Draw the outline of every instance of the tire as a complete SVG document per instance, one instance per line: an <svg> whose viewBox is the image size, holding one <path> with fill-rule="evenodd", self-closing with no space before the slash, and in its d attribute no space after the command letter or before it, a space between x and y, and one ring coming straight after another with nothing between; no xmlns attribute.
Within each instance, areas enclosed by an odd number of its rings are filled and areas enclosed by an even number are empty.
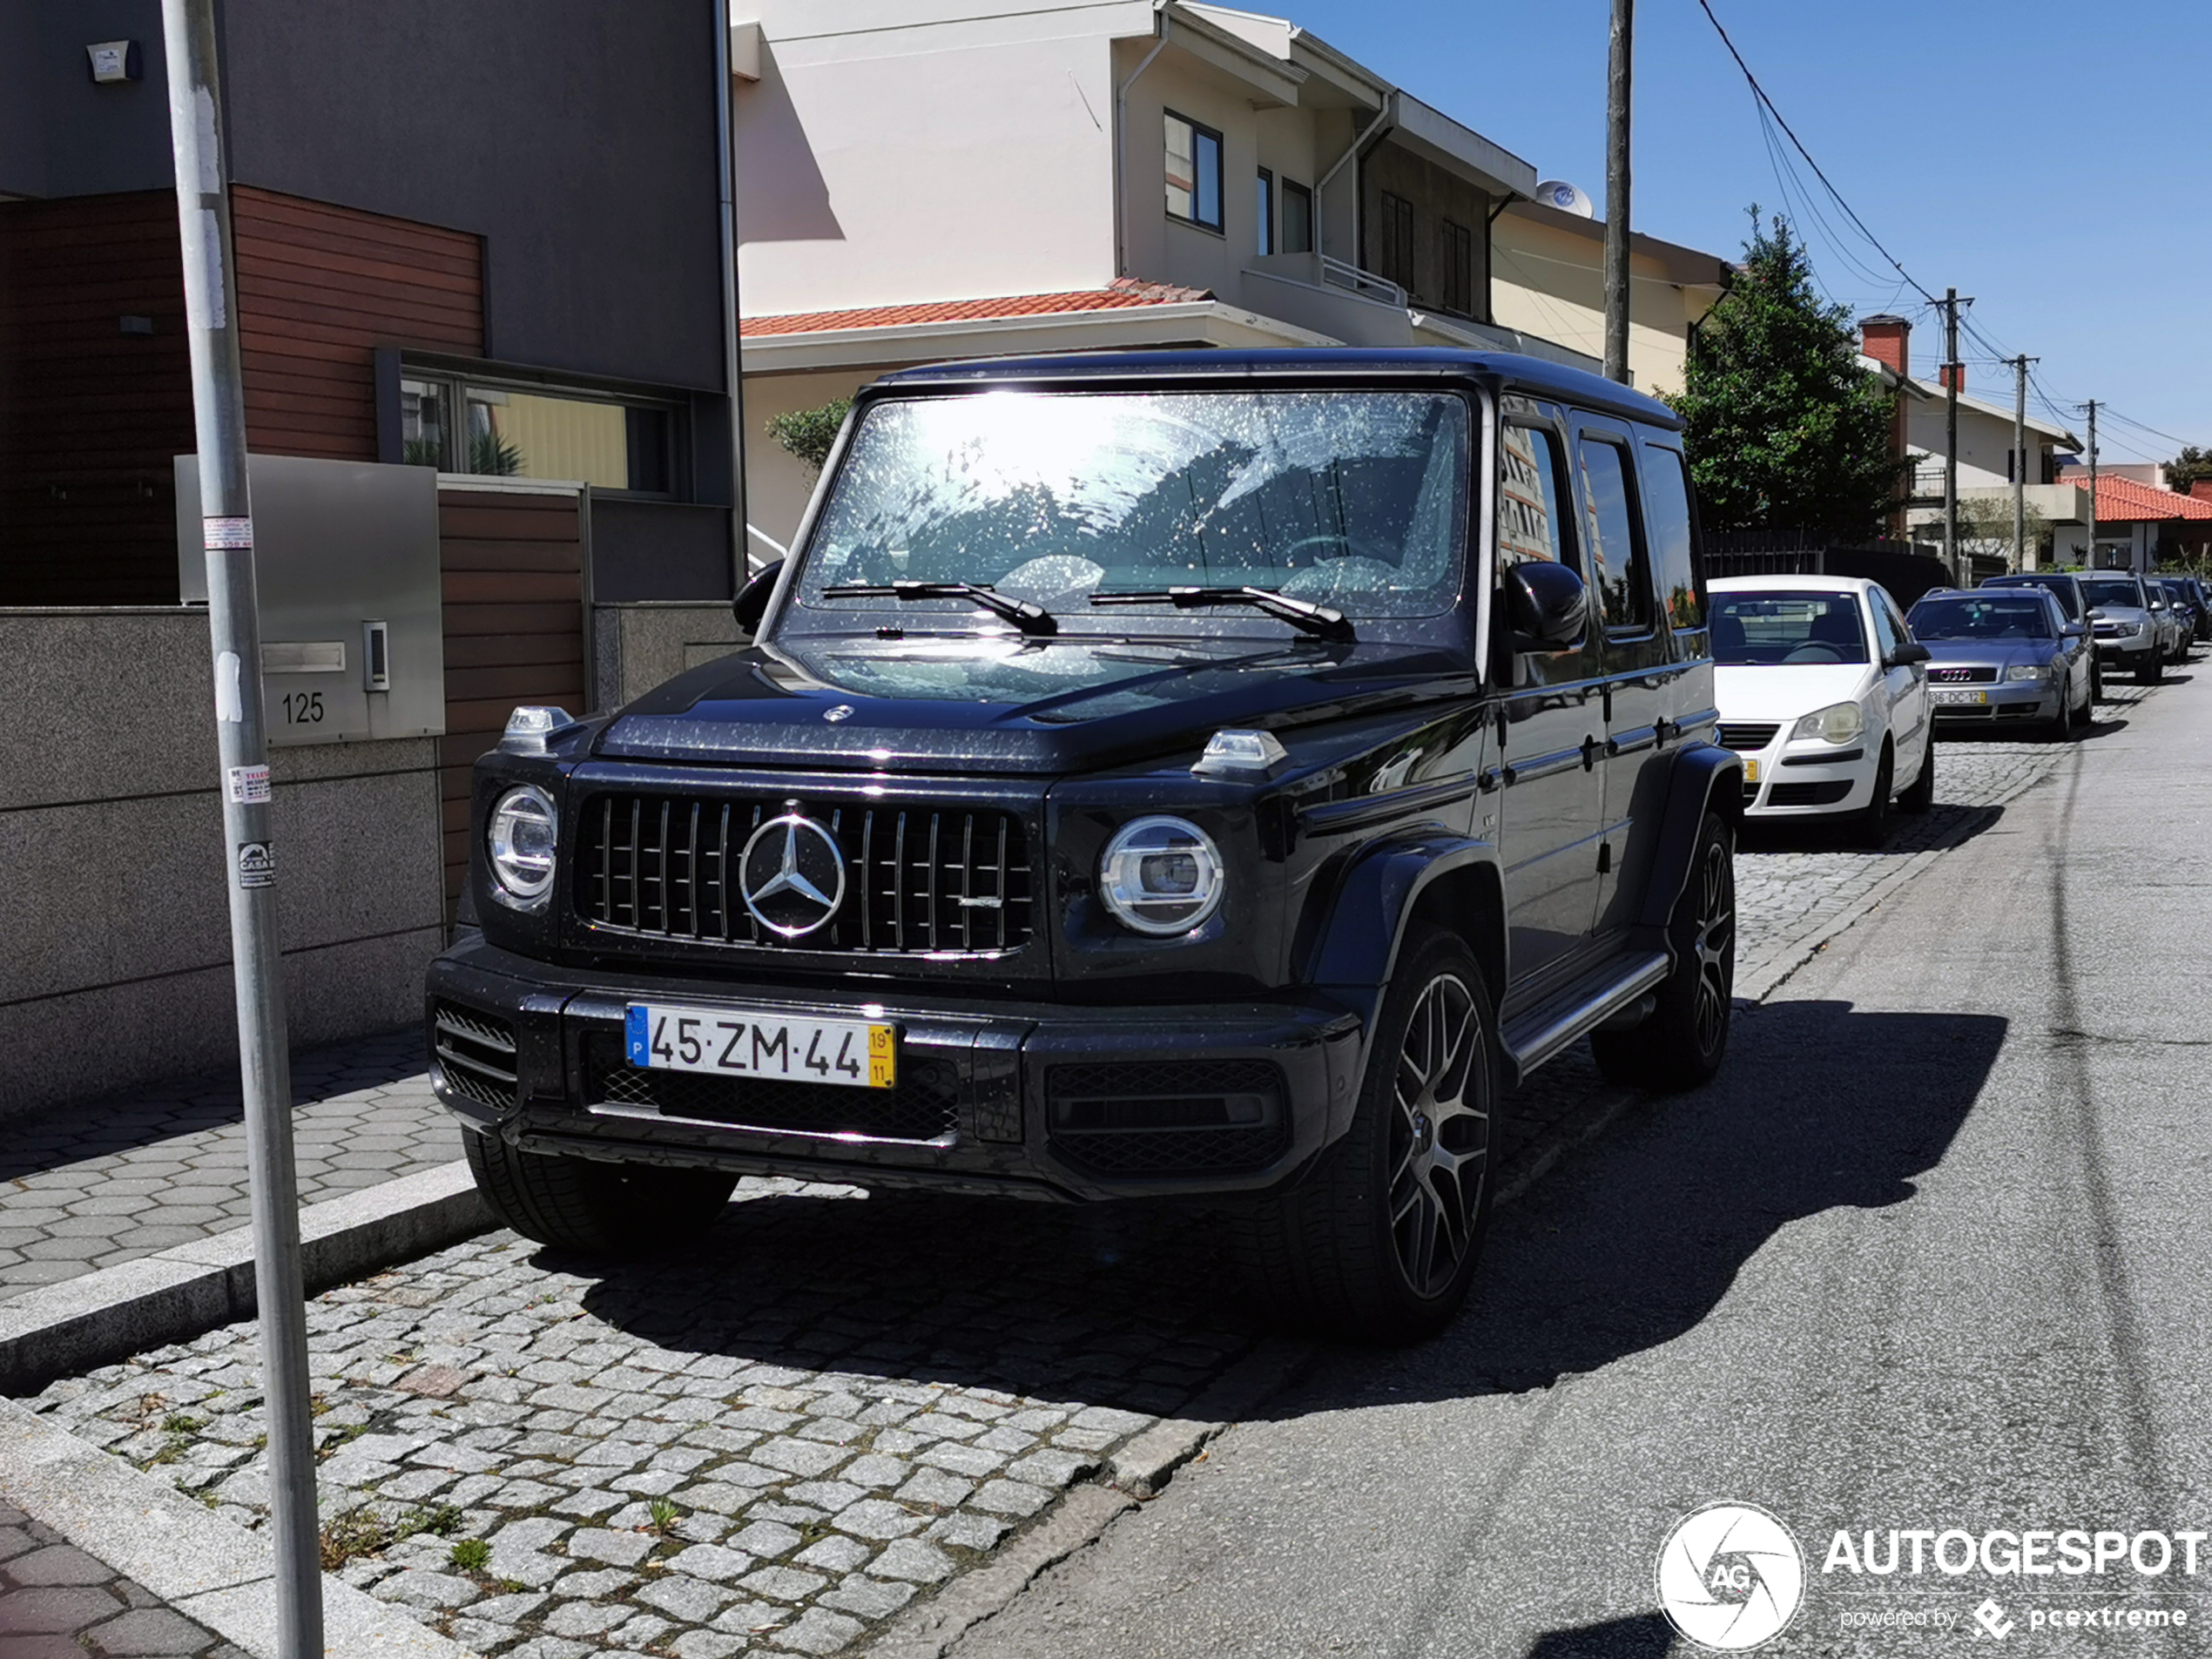
<svg viewBox="0 0 2212 1659"><path fill-rule="evenodd" d="M1352 1125L1298 1186L1258 1200L1238 1215L1237 1236L1255 1288L1281 1321L1328 1337L1392 1345L1420 1341L1442 1330L1461 1306L1474 1276L1491 1209L1501 1078L1493 1007L1474 958L1457 935L1426 929L1407 939L1387 989Z"/></svg>
<svg viewBox="0 0 2212 1659"><path fill-rule="evenodd" d="M2163 662L2155 647L2137 669L2137 679L2140 684L2157 684L2163 678Z"/></svg>
<svg viewBox="0 0 2212 1659"><path fill-rule="evenodd" d="M1893 781L1893 755L1886 741L1874 782L1872 797L1868 806L1851 816L1847 833L1851 842L1863 848L1877 851L1885 845L1889 834Z"/></svg>
<svg viewBox="0 0 2212 1659"><path fill-rule="evenodd" d="M2104 687L2101 664L2093 660L2090 678L2090 701L2092 707L2104 700Z"/></svg>
<svg viewBox="0 0 2212 1659"><path fill-rule="evenodd" d="M1896 800L1897 810L1903 813L1917 816L1927 813L1933 804L1936 760L1936 748L1932 716L1922 766L1914 784L1898 795Z"/></svg>
<svg viewBox="0 0 2212 1659"><path fill-rule="evenodd" d="M1710 1080L1724 1061L1731 1020L1735 940L1732 828L1719 814L1707 813L1687 882L1669 925L1669 937L1676 967L1658 992L1654 1013L1634 1027L1623 1031L1596 1030L1591 1034L1592 1053L1607 1080L1664 1093L1692 1089Z"/></svg>
<svg viewBox="0 0 2212 1659"><path fill-rule="evenodd" d="M2047 735L2051 742L2062 744L2072 741L2075 734L2073 705L2069 696L2062 690L2058 712L2047 725Z"/></svg>
<svg viewBox="0 0 2212 1659"><path fill-rule="evenodd" d="M532 1153L516 1149L496 1137L466 1130L462 1136L475 1184L503 1224L536 1242L595 1256L624 1258L652 1254L696 1239L727 1204L737 1177L713 1170L617 1163Z"/></svg>

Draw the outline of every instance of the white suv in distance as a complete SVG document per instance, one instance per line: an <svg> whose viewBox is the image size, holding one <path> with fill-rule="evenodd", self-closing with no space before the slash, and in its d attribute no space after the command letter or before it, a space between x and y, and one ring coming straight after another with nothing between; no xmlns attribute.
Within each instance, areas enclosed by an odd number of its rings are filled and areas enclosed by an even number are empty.
<svg viewBox="0 0 2212 1659"><path fill-rule="evenodd" d="M1743 755L1746 815L1764 819L1829 818L1843 824L1861 845L1878 847L1886 837L1892 802L1908 813L1925 811L1932 802L1934 776L1933 730L1925 666L1930 652L1912 639L1901 613L1885 590L1871 580L1813 575L1723 578L1710 584L1720 743Z"/></svg>

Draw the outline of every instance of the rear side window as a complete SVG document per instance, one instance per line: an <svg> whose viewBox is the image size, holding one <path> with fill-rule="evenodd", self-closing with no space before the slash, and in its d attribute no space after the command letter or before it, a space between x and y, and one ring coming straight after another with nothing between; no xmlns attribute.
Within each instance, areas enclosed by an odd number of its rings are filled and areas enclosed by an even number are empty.
<svg viewBox="0 0 2212 1659"><path fill-rule="evenodd" d="M1565 475L1556 435L1548 430L1510 423L1502 428L1497 543L1501 569L1532 560L1575 564L1562 488Z"/></svg>
<svg viewBox="0 0 2212 1659"><path fill-rule="evenodd" d="M1649 630L1653 620L1648 555L1635 528L1635 513L1625 447L1617 442L1585 436L1578 445L1581 466L1591 569L1608 631L1630 633Z"/></svg>
<svg viewBox="0 0 2212 1659"><path fill-rule="evenodd" d="M1704 624L1704 606L1698 590L1693 552L1693 535L1689 487L1682 454L1657 445L1645 445L1643 477L1647 529L1657 591L1670 627L1676 630L1697 629Z"/></svg>

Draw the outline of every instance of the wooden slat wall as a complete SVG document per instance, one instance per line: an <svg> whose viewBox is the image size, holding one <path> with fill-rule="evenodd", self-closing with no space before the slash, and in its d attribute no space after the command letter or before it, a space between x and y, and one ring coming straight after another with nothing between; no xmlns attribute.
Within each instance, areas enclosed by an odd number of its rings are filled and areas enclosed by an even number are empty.
<svg viewBox="0 0 2212 1659"><path fill-rule="evenodd" d="M482 242L475 235L236 185L232 195L249 447L255 452L360 461L378 459L373 351L381 345L482 355Z"/></svg>
<svg viewBox="0 0 2212 1659"><path fill-rule="evenodd" d="M477 758L496 745L511 709L521 704L556 704L579 714L587 707L583 646L583 527L576 496L448 489L440 491L447 732L441 744L441 791L449 921L467 871L470 769Z"/></svg>
<svg viewBox="0 0 2212 1659"><path fill-rule="evenodd" d="M168 191L0 204L0 604L173 604L178 596L172 456L194 448L175 196ZM121 317L150 317L152 335L123 334Z"/></svg>

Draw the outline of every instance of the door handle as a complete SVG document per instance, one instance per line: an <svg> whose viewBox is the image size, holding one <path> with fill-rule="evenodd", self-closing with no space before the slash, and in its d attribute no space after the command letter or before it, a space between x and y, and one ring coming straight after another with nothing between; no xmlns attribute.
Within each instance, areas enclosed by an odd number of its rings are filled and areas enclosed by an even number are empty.
<svg viewBox="0 0 2212 1659"><path fill-rule="evenodd" d="M1594 769L1595 759L1604 746L1595 736L1587 735L1581 747L1583 769L1587 772Z"/></svg>

